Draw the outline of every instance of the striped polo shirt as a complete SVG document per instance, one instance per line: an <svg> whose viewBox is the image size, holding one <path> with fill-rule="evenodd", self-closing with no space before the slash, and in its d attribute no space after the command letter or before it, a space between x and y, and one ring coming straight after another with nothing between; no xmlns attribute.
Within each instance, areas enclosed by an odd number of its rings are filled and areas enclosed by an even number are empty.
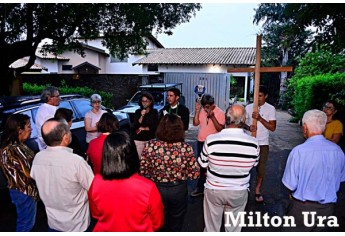
<svg viewBox="0 0 345 236"><path fill-rule="evenodd" d="M198 161L201 166L207 169L207 177L205 187L209 189L226 190L243 190L249 188L250 170L258 164L260 150L257 139L247 134L241 128L227 128L218 133L210 135L207 137Z"/></svg>

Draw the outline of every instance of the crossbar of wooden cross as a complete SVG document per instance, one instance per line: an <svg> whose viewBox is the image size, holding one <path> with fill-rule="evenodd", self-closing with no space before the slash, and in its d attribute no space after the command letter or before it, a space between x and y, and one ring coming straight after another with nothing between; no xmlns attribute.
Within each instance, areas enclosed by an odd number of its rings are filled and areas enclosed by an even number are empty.
<svg viewBox="0 0 345 236"><path fill-rule="evenodd" d="M257 35L256 46L256 61L255 68L248 67L244 68L231 68L227 69L228 74L229 73L244 72L254 72L255 74L254 89L254 98L253 111L256 112L258 111L258 99L259 95L260 77L260 73L273 72L291 72L294 68L290 66L284 67L260 67L261 57L261 45L262 37L261 35ZM254 118L252 124L256 126L258 121ZM252 131L252 136L256 137L256 131Z"/></svg>

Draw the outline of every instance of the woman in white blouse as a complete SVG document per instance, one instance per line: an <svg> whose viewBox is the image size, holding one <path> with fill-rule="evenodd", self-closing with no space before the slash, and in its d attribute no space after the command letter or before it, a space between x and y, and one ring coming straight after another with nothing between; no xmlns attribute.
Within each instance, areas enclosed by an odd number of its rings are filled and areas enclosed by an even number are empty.
<svg viewBox="0 0 345 236"><path fill-rule="evenodd" d="M85 119L84 119L86 134L86 142L88 145L90 141L99 136L99 133L97 129L97 124L101 117L103 113L106 113L106 111L101 109L101 105L102 99L100 95L98 94L93 94L90 98L92 109L85 114Z"/></svg>

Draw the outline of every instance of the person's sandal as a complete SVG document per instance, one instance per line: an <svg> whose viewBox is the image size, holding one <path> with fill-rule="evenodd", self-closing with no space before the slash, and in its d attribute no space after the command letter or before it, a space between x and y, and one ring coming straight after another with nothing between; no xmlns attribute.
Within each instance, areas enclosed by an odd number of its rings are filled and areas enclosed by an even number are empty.
<svg viewBox="0 0 345 236"><path fill-rule="evenodd" d="M263 196L260 194L255 194L255 199L256 203L263 203L264 201Z"/></svg>

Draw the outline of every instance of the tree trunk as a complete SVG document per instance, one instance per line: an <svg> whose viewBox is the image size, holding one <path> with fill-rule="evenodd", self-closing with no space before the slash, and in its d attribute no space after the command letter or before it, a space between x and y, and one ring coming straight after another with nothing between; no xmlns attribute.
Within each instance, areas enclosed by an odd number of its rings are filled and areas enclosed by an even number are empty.
<svg viewBox="0 0 345 236"><path fill-rule="evenodd" d="M286 103L285 98L285 94L287 90L287 83L286 85L287 77L287 72L281 72L280 77L280 86L279 101L279 105L280 107L284 107L285 103ZM288 49L284 49L283 47L282 52L282 61L281 66L286 66L288 61Z"/></svg>
<svg viewBox="0 0 345 236"><path fill-rule="evenodd" d="M20 95L22 91L21 77L21 73L28 70L33 65L36 58L35 54L37 47L38 43L30 41L19 41L12 44L0 44L0 50L3 56L0 57L0 70L2 71L0 91L0 96ZM23 58L25 57L29 57L28 64L21 67L15 68L10 68L10 65L14 62L19 59Z"/></svg>
<svg viewBox="0 0 345 236"><path fill-rule="evenodd" d="M0 96L7 96L11 95L12 85L14 78L14 73L13 69L8 68L8 65L0 64L1 71L3 71L2 77L1 80L0 92Z"/></svg>

